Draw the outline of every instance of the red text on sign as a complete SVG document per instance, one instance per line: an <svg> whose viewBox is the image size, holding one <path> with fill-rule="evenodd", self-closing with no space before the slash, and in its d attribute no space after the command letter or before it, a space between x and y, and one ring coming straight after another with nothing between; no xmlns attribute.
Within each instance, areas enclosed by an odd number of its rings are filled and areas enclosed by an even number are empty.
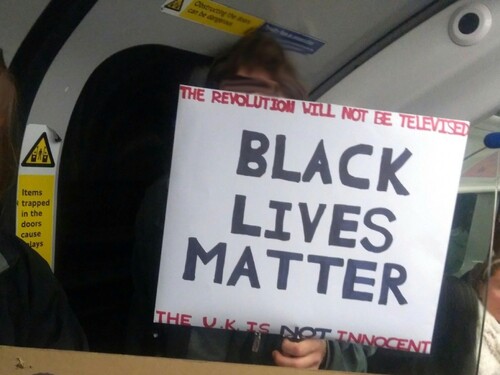
<svg viewBox="0 0 500 375"><path fill-rule="evenodd" d="M185 99L198 101L203 102L205 101L204 94L205 94L205 90L201 88L198 88L186 86L180 86L181 95L182 99Z"/></svg>
<svg viewBox="0 0 500 375"><path fill-rule="evenodd" d="M167 311L156 310L156 315L158 323L173 324L179 325L190 326L191 324L191 320L192 316L187 314L174 313Z"/></svg>

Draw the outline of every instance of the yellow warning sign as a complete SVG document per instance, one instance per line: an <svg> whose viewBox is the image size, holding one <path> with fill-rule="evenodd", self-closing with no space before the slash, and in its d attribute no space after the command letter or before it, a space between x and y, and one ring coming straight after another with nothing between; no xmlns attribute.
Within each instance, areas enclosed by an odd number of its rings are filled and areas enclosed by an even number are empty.
<svg viewBox="0 0 500 375"><path fill-rule="evenodd" d="M22 161L19 165L17 191L16 226L16 234L43 257L50 265L54 269L55 208L56 204L55 187L57 177L59 158L62 140L55 132L46 125L36 124L27 124L25 131L21 151Z"/></svg>
<svg viewBox="0 0 500 375"><path fill-rule="evenodd" d="M22 161L21 165L24 167L54 167L55 163L50 148L47 136L47 133L44 132L38 139Z"/></svg>
<svg viewBox="0 0 500 375"><path fill-rule="evenodd" d="M34 249L51 265L53 261L52 246L53 226L53 220L52 216L54 206L53 202L54 196L54 183L55 179L54 175L20 175L18 178L17 221L16 235L25 241L28 245Z"/></svg>
<svg viewBox="0 0 500 375"><path fill-rule="evenodd" d="M164 6L169 9L176 11L180 11L182 7L184 0L174 0L170 2L169 2L166 4Z"/></svg>
<svg viewBox="0 0 500 375"><path fill-rule="evenodd" d="M175 0L166 2L162 7L162 11L171 15L179 17L223 31L229 33L242 36L251 30L259 28L264 24L264 20L242 12L210 0ZM183 11L178 11L183 7Z"/></svg>

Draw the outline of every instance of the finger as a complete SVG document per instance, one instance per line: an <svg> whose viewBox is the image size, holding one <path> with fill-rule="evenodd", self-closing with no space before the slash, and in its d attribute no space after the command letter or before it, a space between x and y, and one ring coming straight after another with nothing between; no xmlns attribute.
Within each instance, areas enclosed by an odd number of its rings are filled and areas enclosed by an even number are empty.
<svg viewBox="0 0 500 375"><path fill-rule="evenodd" d="M286 338L282 340L281 349L281 353L285 355L285 356L294 357L301 357L307 354L308 348L304 344L300 344L303 342L301 341L292 341Z"/></svg>
<svg viewBox="0 0 500 375"><path fill-rule="evenodd" d="M310 356L298 357L291 357L287 356L276 350L272 353L274 361L277 366L286 367L308 369L316 369L319 367L319 363L314 358Z"/></svg>
<svg viewBox="0 0 500 375"><path fill-rule="evenodd" d="M317 339L307 339L299 341L292 341L288 339L283 339L281 347L281 351L284 355L296 357L301 357L315 353L323 357L326 351L326 341Z"/></svg>

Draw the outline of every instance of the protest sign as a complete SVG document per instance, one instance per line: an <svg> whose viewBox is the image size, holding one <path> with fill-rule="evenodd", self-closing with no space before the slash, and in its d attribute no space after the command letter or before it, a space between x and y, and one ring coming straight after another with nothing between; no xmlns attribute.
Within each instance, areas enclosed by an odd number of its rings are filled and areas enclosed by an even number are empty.
<svg viewBox="0 0 500 375"><path fill-rule="evenodd" d="M281 334L287 336L330 338L396 349L423 352L429 351L461 166L469 125L463 121L366 109L181 86L155 313L155 322Z"/></svg>

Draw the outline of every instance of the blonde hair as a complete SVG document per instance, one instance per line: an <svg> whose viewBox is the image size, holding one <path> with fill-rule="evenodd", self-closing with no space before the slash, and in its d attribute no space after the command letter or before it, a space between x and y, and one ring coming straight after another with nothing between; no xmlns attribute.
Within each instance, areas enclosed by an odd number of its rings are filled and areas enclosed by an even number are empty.
<svg viewBox="0 0 500 375"><path fill-rule="evenodd" d="M16 117L17 93L15 82L13 77L5 65L2 54L0 49L0 201L5 192L13 182L17 167L17 159L12 137L13 126Z"/></svg>

